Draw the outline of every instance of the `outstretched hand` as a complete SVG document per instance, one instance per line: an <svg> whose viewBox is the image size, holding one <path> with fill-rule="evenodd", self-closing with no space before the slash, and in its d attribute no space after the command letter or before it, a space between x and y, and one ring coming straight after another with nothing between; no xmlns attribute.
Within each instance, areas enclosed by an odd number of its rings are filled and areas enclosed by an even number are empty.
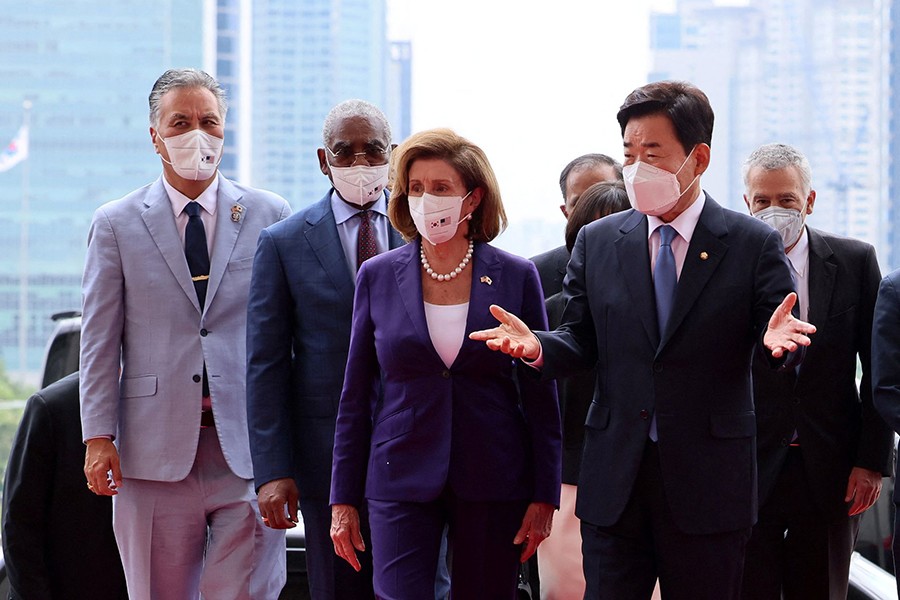
<svg viewBox="0 0 900 600"><path fill-rule="evenodd" d="M500 326L490 329L471 332L468 338L478 341L485 341L489 349L505 353L515 358L524 358L530 360L536 359L540 354L541 346L536 337L522 320L497 305L490 305L490 313L500 322Z"/></svg>
<svg viewBox="0 0 900 600"><path fill-rule="evenodd" d="M794 317L791 312L797 300L797 293L791 292L785 298L773 314L769 321L768 328L764 335L763 342L766 348L770 350L774 358L781 358L785 353L796 351L799 346L809 346L812 340L807 336L816 332L816 326Z"/></svg>

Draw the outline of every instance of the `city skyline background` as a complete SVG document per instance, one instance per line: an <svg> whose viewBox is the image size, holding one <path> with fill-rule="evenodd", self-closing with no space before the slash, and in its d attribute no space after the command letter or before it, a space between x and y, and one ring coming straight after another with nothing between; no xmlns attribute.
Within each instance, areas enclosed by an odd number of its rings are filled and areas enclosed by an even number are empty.
<svg viewBox="0 0 900 600"><path fill-rule="evenodd" d="M358 96L380 105L390 117L396 143L415 130L448 125L484 148L497 173L511 225L495 244L527 257L561 244L565 221L560 212L559 172L573 156L598 151L622 160L621 135L614 115L627 93L648 81L669 78L691 80L708 94L716 114L711 163L702 185L721 204L743 212L741 162L758 144L775 141L794 144L810 158L818 200L810 225L874 243L884 270L900 264L900 247L894 236L900 171L891 159L899 127L893 115L897 92L899 0L645 0L615 5L579 0L567 0L526 10L511 1L353 0L128 0L113 4L37 0L0 13L0 70L5 84L0 91L0 149L16 136L24 120L23 102L31 102L29 157L6 171L0 159L0 200L7 209L0 237L0 357L8 372L28 379L38 370L54 312L80 308L80 282L88 225L95 208L159 177L160 167L149 140L146 98L153 81L168 67L202 67L221 81L230 95L222 173L228 177L284 195L296 210L319 199L329 188L315 157L325 113L340 100Z"/></svg>

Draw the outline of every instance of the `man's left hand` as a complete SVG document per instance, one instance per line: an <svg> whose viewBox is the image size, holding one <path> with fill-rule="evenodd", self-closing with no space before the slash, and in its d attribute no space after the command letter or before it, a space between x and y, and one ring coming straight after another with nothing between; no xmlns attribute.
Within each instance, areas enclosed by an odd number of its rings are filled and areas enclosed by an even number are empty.
<svg viewBox="0 0 900 600"><path fill-rule="evenodd" d="M799 346L809 346L811 341L808 335L815 333L817 327L794 317L791 312L797 300L797 294L792 292L787 295L770 319L767 330L764 335L763 341L766 348L770 350L774 358L781 358L785 353L796 351Z"/></svg>
<svg viewBox="0 0 900 600"><path fill-rule="evenodd" d="M854 467L851 471L846 494L844 502L853 502L848 511L850 516L860 514L868 509L875 503L879 496L882 488L882 474L860 467Z"/></svg>
<svg viewBox="0 0 900 600"><path fill-rule="evenodd" d="M554 506L546 503L534 502L529 505L524 516L522 524L513 541L517 545L527 542L521 553L520 560L523 564L534 554L540 543L550 535L551 531Z"/></svg>

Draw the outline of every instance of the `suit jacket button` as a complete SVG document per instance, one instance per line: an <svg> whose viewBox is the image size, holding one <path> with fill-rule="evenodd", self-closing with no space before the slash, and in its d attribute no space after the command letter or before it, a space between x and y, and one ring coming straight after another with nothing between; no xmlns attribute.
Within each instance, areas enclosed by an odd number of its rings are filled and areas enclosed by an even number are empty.
<svg viewBox="0 0 900 600"><path fill-rule="evenodd" d="M800 398L796 397L793 399L793 403L796 405L799 405L800 403Z"/></svg>
<svg viewBox="0 0 900 600"><path fill-rule="evenodd" d="M204 328L200 330L200 334L202 337L206 337L208 334L208 330L207 330Z"/></svg>
<svg viewBox="0 0 900 600"><path fill-rule="evenodd" d="M641 419L646 420L649 418L649 411L645 409L642 409L639 414Z"/></svg>
<svg viewBox="0 0 900 600"><path fill-rule="evenodd" d="M200 382L202 378L201 375L197 374L196 374L192 376L192 380L196 383L198 383Z"/></svg>
<svg viewBox="0 0 900 600"><path fill-rule="evenodd" d="M782 438L781 443L782 446L787 447L789 444L789 440L786 438Z"/></svg>
<svg viewBox="0 0 900 600"><path fill-rule="evenodd" d="M656 373L660 373L663 371L663 367L662 363L657 362L653 364L653 371Z"/></svg>
<svg viewBox="0 0 900 600"><path fill-rule="evenodd" d="M442 373L442 377L446 379L449 379L451 374L449 370L444 370Z"/></svg>

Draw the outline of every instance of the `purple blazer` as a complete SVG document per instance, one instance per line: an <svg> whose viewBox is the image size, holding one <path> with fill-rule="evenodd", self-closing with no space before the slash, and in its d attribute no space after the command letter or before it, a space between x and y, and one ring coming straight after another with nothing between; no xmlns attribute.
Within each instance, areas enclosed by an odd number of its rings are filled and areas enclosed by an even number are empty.
<svg viewBox="0 0 900 600"><path fill-rule="evenodd" d="M358 272L350 347L335 434L331 503L359 505L364 497L387 501L427 502L437 499L448 484L457 497L470 501L523 500L559 504L561 457L560 419L555 384L518 371L529 368L466 337L470 332L497 326L488 306L498 304L520 316L531 329L546 329L547 321L539 278L533 263L482 243L476 243L472 263L472 284L465 339L454 363L448 370L431 343L424 312L419 243L411 243L368 260Z"/></svg>

